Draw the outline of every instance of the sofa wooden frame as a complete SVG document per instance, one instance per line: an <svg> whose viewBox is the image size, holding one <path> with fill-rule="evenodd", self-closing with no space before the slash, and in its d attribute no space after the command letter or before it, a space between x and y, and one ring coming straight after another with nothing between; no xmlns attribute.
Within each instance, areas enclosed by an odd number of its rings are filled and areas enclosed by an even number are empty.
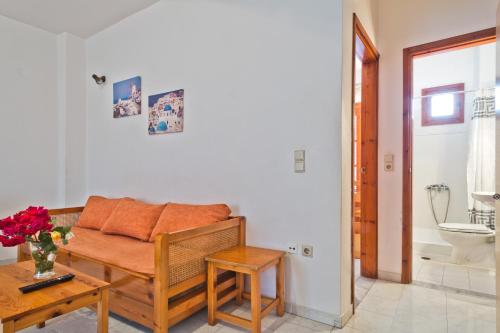
<svg viewBox="0 0 500 333"><path fill-rule="evenodd" d="M246 221L244 217L231 217L230 219L206 226L179 232L161 234L156 237L154 242L155 252L155 271L154 276L132 271L90 258L78 255L61 248L58 252L57 262L63 264L110 283L110 311L127 319L138 323L151 329L156 333L168 333L168 328L199 311L207 305L207 298L206 283L207 279L206 266L204 272L174 285L169 286L169 249L172 243L215 234L234 228L238 228L238 236L237 245L245 245L246 239ZM228 272L221 272L217 288L218 292L218 306L222 305L235 298L241 302L244 287L242 277ZM54 216L69 214L77 214L83 212L83 207L69 208L50 210L49 215ZM18 247L18 261L29 260L30 256L29 249L25 244Z"/></svg>

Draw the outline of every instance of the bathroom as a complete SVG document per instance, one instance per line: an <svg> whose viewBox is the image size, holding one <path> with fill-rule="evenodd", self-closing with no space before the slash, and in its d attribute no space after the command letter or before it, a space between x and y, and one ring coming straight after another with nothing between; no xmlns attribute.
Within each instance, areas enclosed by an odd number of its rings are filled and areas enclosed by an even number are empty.
<svg viewBox="0 0 500 333"><path fill-rule="evenodd" d="M495 86L495 43L482 43L477 45L419 56L413 60L413 130L412 210L413 246L413 283L426 285L430 284L465 293L495 296L495 260L494 256L495 216L494 208L489 204L495 188L495 108L494 104Z"/></svg>

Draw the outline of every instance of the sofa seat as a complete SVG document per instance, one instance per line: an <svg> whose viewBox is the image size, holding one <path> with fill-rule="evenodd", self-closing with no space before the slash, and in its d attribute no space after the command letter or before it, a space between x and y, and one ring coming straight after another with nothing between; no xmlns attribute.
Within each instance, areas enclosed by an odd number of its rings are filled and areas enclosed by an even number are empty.
<svg viewBox="0 0 500 333"><path fill-rule="evenodd" d="M154 276L154 243L145 242L125 236L107 235L98 230L84 228L74 227L71 229L75 236L71 240L68 245L62 246L62 248L76 255L84 256L101 262L110 264L126 270L132 271L152 276Z"/></svg>
<svg viewBox="0 0 500 333"><path fill-rule="evenodd" d="M130 237L105 234L100 231L86 228L73 227L72 230L75 236L67 245L61 247L73 254L83 256L100 262L109 264L126 270L140 273L153 277L155 273L154 268L154 243L146 242ZM169 285L171 286L198 275L200 271L205 271L205 262L204 258L206 253L197 249L191 249L176 245L171 244L169 251Z"/></svg>

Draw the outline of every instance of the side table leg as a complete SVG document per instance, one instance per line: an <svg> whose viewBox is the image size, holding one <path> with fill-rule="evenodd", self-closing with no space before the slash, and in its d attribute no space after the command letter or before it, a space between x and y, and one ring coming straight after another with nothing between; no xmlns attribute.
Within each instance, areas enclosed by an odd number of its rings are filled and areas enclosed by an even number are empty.
<svg viewBox="0 0 500 333"><path fill-rule="evenodd" d="M14 322L12 321L10 321L3 324L3 333L13 333L15 332L14 327Z"/></svg>
<svg viewBox="0 0 500 333"><path fill-rule="evenodd" d="M101 290L101 299L98 303L97 316L97 333L108 333L108 328L109 324L108 320L109 316L109 290L107 289L103 289L105 290Z"/></svg>
<svg viewBox="0 0 500 333"><path fill-rule="evenodd" d="M252 325L252 333L261 333L261 294L260 279L260 275L258 271L256 271L251 273L251 307L252 319L251 318Z"/></svg>
<svg viewBox="0 0 500 333"><path fill-rule="evenodd" d="M236 276L236 287L238 291L236 298L236 301L237 305L242 305L243 303L243 299L242 295L244 291L244 274L242 273L238 273L237 271Z"/></svg>
<svg viewBox="0 0 500 333"><path fill-rule="evenodd" d="M276 275L276 297L278 300L277 311L277 315L281 317L285 314L285 290L284 286L285 272L285 258L281 257L277 266Z"/></svg>
<svg viewBox="0 0 500 333"><path fill-rule="evenodd" d="M216 265L212 262L208 262L208 279L207 283L208 287L207 289L208 295L208 324L213 327L216 323L215 314L217 310L217 270Z"/></svg>

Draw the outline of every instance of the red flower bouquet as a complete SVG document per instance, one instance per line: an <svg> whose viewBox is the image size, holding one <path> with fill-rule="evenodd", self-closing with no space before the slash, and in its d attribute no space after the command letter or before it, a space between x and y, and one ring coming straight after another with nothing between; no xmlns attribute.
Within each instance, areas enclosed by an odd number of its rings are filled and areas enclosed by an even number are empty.
<svg viewBox="0 0 500 333"><path fill-rule="evenodd" d="M55 226L45 207L30 207L25 210L18 213L10 217L0 220L0 243L5 247L11 247L20 245L29 242L32 256L35 263L35 278L41 279L54 275L53 268L57 251L57 247L55 242L61 240L64 245L68 243L68 241L73 235L71 232L71 227L59 226Z"/></svg>

